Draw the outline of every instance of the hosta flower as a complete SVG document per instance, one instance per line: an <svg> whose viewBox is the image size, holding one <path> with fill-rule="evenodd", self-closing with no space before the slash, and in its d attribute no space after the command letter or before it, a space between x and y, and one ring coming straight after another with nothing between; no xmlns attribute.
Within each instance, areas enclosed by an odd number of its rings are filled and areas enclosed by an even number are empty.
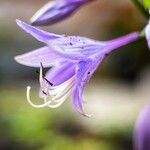
<svg viewBox="0 0 150 150"><path fill-rule="evenodd" d="M150 49L150 20L149 22L145 29L145 33L148 44L148 45Z"/></svg>
<svg viewBox="0 0 150 150"><path fill-rule="evenodd" d="M92 0L54 0L52 1L51 1L41 8L31 19L31 23L34 25L48 25L53 24L62 20L69 16L73 13L81 6L91 1L94 1Z"/></svg>
<svg viewBox="0 0 150 150"><path fill-rule="evenodd" d="M145 107L145 108L140 114L138 118L136 123L134 139L135 139L135 150L149 150L150 148L150 104Z"/></svg>
<svg viewBox="0 0 150 150"><path fill-rule="evenodd" d="M134 41L138 39L140 33L135 32L125 36L118 38L114 40L103 42L97 41L83 37L75 36L58 35L46 32L25 23L17 20L17 24L24 30L29 33L38 40L45 43L46 46L25 54L15 57L16 61L24 65L35 67L40 67L39 79L41 88L40 97L44 99L44 103L41 105L36 105L31 102L30 97L30 87L28 87L27 94L27 98L30 103L35 107L48 107L55 108L61 105L66 99L69 94L72 94L73 103L76 109L82 114L84 114L83 107L83 91L93 74L99 65L104 59L107 55L115 49ZM53 66L52 70L48 71L49 72L45 75L43 67L50 67Z"/></svg>

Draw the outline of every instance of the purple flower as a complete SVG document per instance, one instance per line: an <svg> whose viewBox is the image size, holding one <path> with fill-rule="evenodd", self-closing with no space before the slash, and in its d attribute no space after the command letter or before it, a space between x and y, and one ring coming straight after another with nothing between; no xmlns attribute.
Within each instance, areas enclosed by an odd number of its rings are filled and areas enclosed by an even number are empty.
<svg viewBox="0 0 150 150"><path fill-rule="evenodd" d="M145 35L148 43L149 49L150 47L150 20L149 22L145 29Z"/></svg>
<svg viewBox="0 0 150 150"><path fill-rule="evenodd" d="M92 0L54 0L50 2L45 5L31 18L31 23L34 25L48 25L53 24L62 20L68 17L73 13L81 6L91 1L94 1Z"/></svg>
<svg viewBox="0 0 150 150"><path fill-rule="evenodd" d="M58 35L46 32L25 23L18 20L17 23L22 29L29 33L38 40L45 43L46 46L28 53L15 57L16 61L21 64L33 67L40 67L39 79L41 88L40 97L44 99L44 104L40 105L36 105L31 102L30 97L30 87L28 87L27 94L27 98L31 105L35 107L48 107L55 108L61 105L66 99L69 94L72 94L73 103L77 111L85 115L83 108L83 91L93 74L100 64L109 53L113 51L113 50L130 43L138 39L139 37L139 33L135 32L125 36L118 38L114 40L103 42L90 39L84 37L74 36ZM42 72L44 67L50 67L53 66L52 70L48 71L46 75Z"/></svg>
<svg viewBox="0 0 150 150"><path fill-rule="evenodd" d="M150 104L145 107L145 108L140 114L138 118L136 123L134 139L135 141L135 150L149 150L150 148Z"/></svg>

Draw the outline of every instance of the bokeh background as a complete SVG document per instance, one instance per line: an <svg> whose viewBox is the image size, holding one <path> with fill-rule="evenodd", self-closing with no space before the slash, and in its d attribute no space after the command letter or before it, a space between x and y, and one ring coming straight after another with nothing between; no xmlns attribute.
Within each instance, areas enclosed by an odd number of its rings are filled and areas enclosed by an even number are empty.
<svg viewBox="0 0 150 150"><path fill-rule="evenodd" d="M58 109L34 109L26 102L26 85L32 85L32 97L35 101L38 100L38 76L36 73L37 68L31 68L17 64L14 60L14 56L44 46L29 35L23 32L15 23L15 19L20 19L29 23L29 18L43 5L48 1L46 0L30 0L26 1L20 0L0 0L0 150L84 150L132 150L133 140L133 134L135 121L139 113L150 100L150 56L145 39L140 40L118 50L109 56L99 68L90 82L84 94L87 103L84 105L86 112L94 115L90 118L86 118L78 114L74 109L70 98ZM48 31L60 34L77 35L84 36L98 40L109 40L133 31L142 30L147 22L146 18L140 13L130 0L98 0L81 8L75 15L60 23L42 28Z"/></svg>

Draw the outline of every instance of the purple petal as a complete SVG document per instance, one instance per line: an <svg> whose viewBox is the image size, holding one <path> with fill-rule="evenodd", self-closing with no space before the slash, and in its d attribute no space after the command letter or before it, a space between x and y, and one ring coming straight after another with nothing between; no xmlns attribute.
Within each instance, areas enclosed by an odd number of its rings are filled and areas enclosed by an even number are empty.
<svg viewBox="0 0 150 150"><path fill-rule="evenodd" d="M134 136L135 140L134 138L135 142L135 150L149 150L150 148L150 103L149 105L145 107L145 108L140 114L137 120L135 130L135 138Z"/></svg>
<svg viewBox="0 0 150 150"><path fill-rule="evenodd" d="M38 40L45 43L50 41L51 40L61 37L62 36L50 33L47 32L36 28L26 23L19 20L16 20L17 24L25 31L30 34Z"/></svg>
<svg viewBox="0 0 150 150"><path fill-rule="evenodd" d="M45 36L45 32L20 21L19 24L24 30L32 35L39 40L46 43L50 47L53 52L67 59L75 60L77 61L82 60L86 61L90 58L94 58L97 55L102 55L100 54L105 53L107 54L113 51L113 50L130 43L138 39L139 37L139 33L137 32L132 33L128 35L121 37L111 41L105 42L100 42L90 39L82 37L76 36L59 36L61 35L51 36L54 35L46 32L51 38L51 40Z"/></svg>
<svg viewBox="0 0 150 150"><path fill-rule="evenodd" d="M56 63L60 63L65 60L63 59L59 56L57 55L52 51L51 50L49 47L43 47L38 49L37 49L27 53L17 56L15 58L16 61L21 64L32 67L39 67L41 66L41 62L44 67L48 67L58 64Z"/></svg>
<svg viewBox="0 0 150 150"><path fill-rule="evenodd" d="M76 85L73 91L73 103L75 107L78 112L84 115L86 115L83 110L83 91L88 81L88 77L90 74L86 71L90 70L88 68L90 67L90 63L92 62L86 62L82 61L84 62L79 62L76 75Z"/></svg>
<svg viewBox="0 0 150 150"><path fill-rule="evenodd" d="M46 78L55 86L56 86L66 81L71 78L71 77L75 75L75 70L76 64L69 62L65 62L65 63L58 65L60 66L55 66L52 70L48 71L47 75L46 73Z"/></svg>
<svg viewBox="0 0 150 150"><path fill-rule="evenodd" d="M91 39L86 38L77 36L65 36L54 40L47 44L51 47L52 47L55 52L63 57L64 57L75 60L86 60L93 56L92 55L96 54L102 50L106 45L105 43L96 41Z"/></svg>
<svg viewBox="0 0 150 150"><path fill-rule="evenodd" d="M95 58L95 60L84 61L80 61L78 64L78 67L76 73L76 85L73 91L73 103L77 111L82 114L86 116L88 116L88 115L84 113L83 108L83 96L82 98L83 94L83 91L85 87L89 81L93 74L105 57L105 55L103 54L97 58Z"/></svg>
<svg viewBox="0 0 150 150"><path fill-rule="evenodd" d="M148 44L150 50L150 22L149 22L145 29L145 33Z"/></svg>
<svg viewBox="0 0 150 150"><path fill-rule="evenodd" d="M127 35L120 37L110 41L107 41L106 44L108 46L105 47L103 52L107 53L107 54L111 52L116 49L126 45L135 41L138 39L139 39L140 35L139 32L135 32L131 33Z"/></svg>
<svg viewBox="0 0 150 150"><path fill-rule="evenodd" d="M57 85L61 84L69 79L75 75L75 72L76 64L68 62L64 62L66 63L63 63L58 66L56 66L48 71L46 75L46 79L51 83L54 85L52 86L57 86ZM40 98L41 96L42 98L43 94L40 90Z"/></svg>
<svg viewBox="0 0 150 150"><path fill-rule="evenodd" d="M101 56L103 53L108 54L114 50L118 48L128 44L135 41L139 38L139 34L138 32L134 32L130 34L129 34L113 40L104 42L101 42L86 38L77 36L68 36L59 38L52 41L49 44L53 49L57 53L63 57L64 57L76 60L84 60L84 61L90 58L93 58L97 55Z"/></svg>
<svg viewBox="0 0 150 150"><path fill-rule="evenodd" d="M70 36L63 36L51 34L36 28L30 25L20 21L17 21L18 25L27 32L29 33L33 36L40 41L41 41L49 45L50 49L59 55L65 58L76 60L86 59L87 61L88 57L86 56L91 56L95 51L95 49L101 49L101 46L103 46L103 43L100 47L100 43L90 39L82 37Z"/></svg>
<svg viewBox="0 0 150 150"><path fill-rule="evenodd" d="M83 105L82 107L83 103L83 100L81 92L83 91L82 87L80 86L76 86L74 90L73 91L73 96L72 94L73 99L73 103L76 109L79 113L84 114Z"/></svg>
<svg viewBox="0 0 150 150"><path fill-rule="evenodd" d="M54 0L50 2L45 5L31 18L31 23L34 25L48 25L53 24L62 20L68 17L79 8L79 7L89 1L87 0L55 0L54 2Z"/></svg>

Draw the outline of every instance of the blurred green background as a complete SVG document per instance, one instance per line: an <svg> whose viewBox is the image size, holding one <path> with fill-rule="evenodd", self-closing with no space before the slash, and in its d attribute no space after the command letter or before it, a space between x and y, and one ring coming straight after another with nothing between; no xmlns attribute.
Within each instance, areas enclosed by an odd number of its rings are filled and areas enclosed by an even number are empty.
<svg viewBox="0 0 150 150"><path fill-rule="evenodd" d="M37 69L24 66L17 64L14 60L14 56L24 53L42 46L40 42L37 41L27 34L23 32L15 23L15 19L20 19L29 23L29 18L43 5L48 1L44 0L34 0L30 1L16 0L0 0L0 76L0 150L84 150L131 150L133 143L133 127L138 114L147 103L149 99L150 81L150 54L147 47L146 41L143 39L122 48L109 56L99 68L85 91L85 98L87 102L84 106L87 112L94 115L90 118L86 118L78 114L74 109L70 97L59 109L34 109L26 102L26 86L31 85L33 88L32 93L32 97L35 101L38 100L38 90L39 86L38 81ZM147 21L131 2L130 0L115 0L115 2L111 0L98 0L81 8L75 15L60 23L47 27L42 28L48 31L60 34L79 35L84 36L98 40L109 40L128 33L142 29L146 25Z"/></svg>

